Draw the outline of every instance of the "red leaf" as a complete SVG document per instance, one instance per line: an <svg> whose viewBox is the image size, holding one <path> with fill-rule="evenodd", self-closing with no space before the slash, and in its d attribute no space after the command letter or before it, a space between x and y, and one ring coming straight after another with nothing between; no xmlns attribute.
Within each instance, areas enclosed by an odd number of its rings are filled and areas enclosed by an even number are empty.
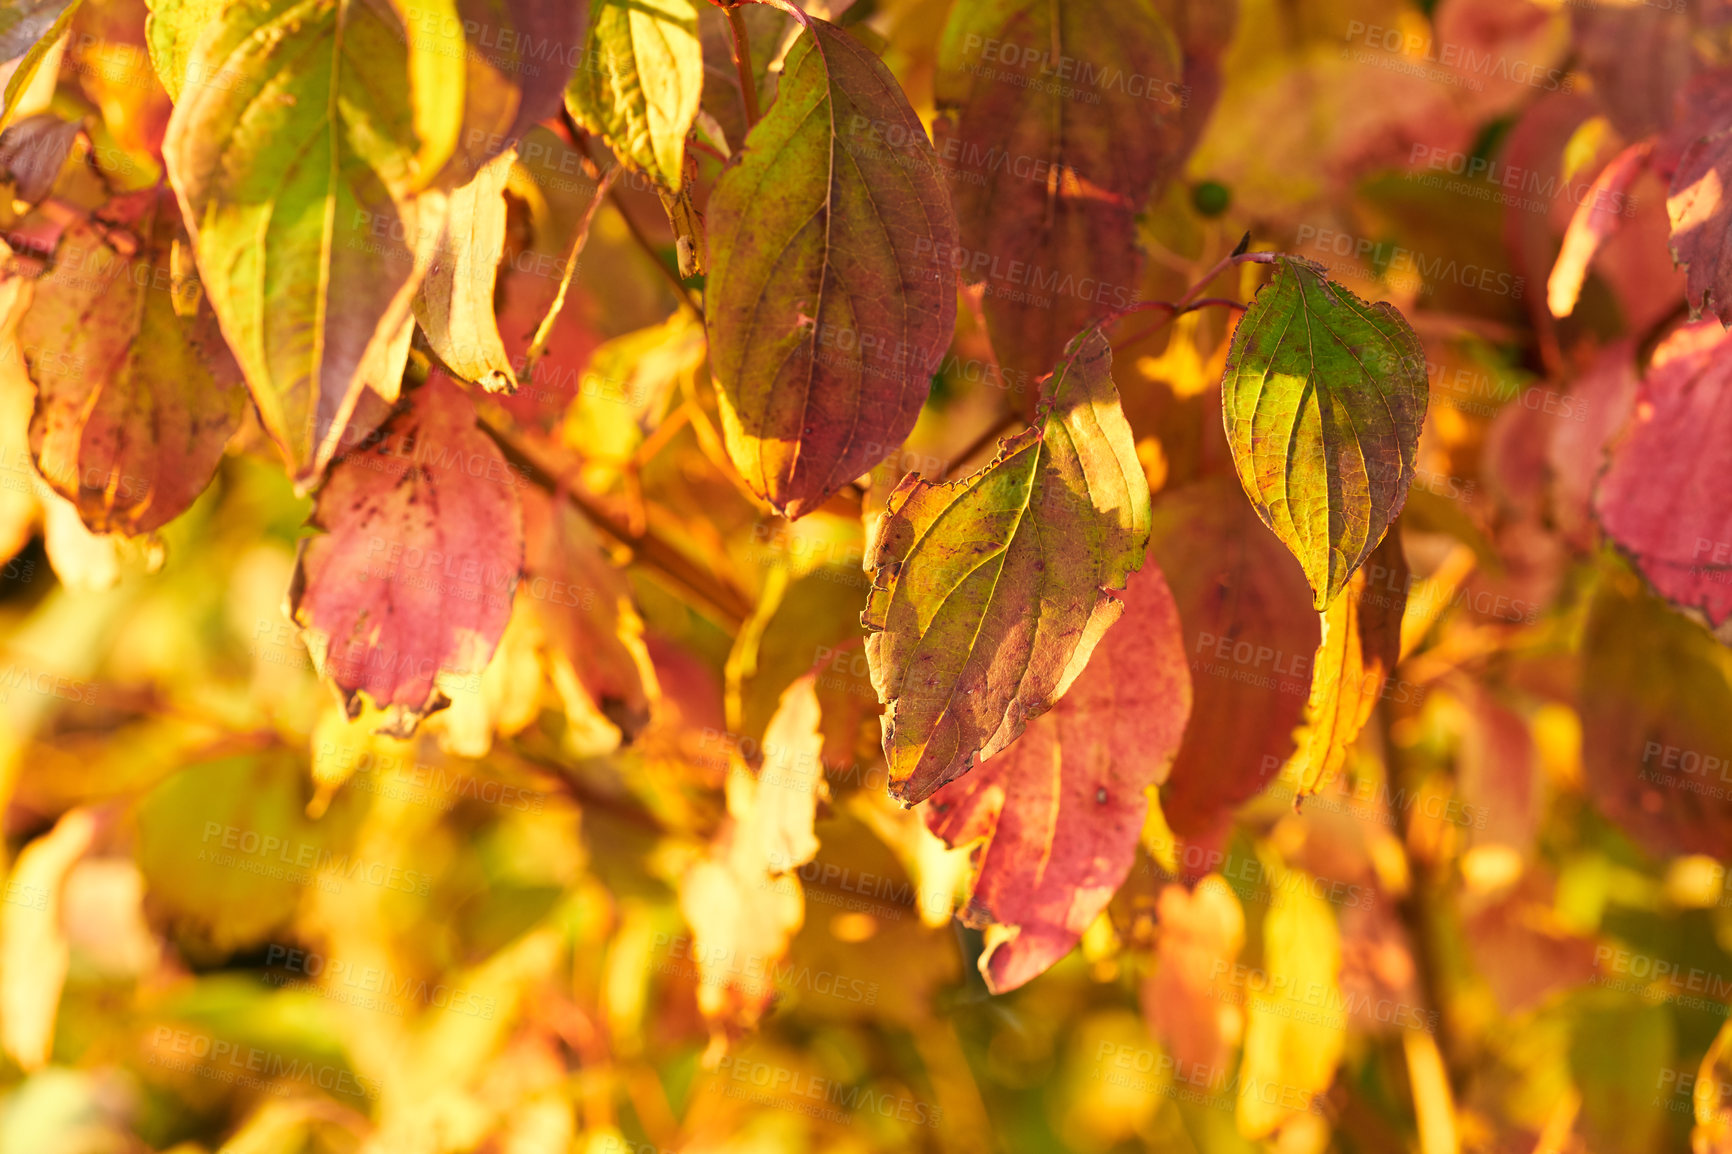
<svg viewBox="0 0 1732 1154"><path fill-rule="evenodd" d="M1149 0L1125 0L1111 4L986 4L970 0L957 5L947 26L934 95L941 114L934 126L938 152L948 168L961 245L950 261L969 279L987 283L983 306L995 349L1005 370L1040 375L1051 370L1071 337L1105 312L1136 302L1140 261L1133 220L1179 152L1185 92L1179 44Z"/></svg>
<svg viewBox="0 0 1732 1154"><path fill-rule="evenodd" d="M1630 427L1613 448L1609 465L1600 482L1594 506L1607 533L1631 556L1654 587L1677 604L1703 610L1715 626L1732 614L1732 505L1725 500L1723 478L1732 466L1732 341L1717 322L1705 321L1676 331L1657 350L1639 390Z"/></svg>
<svg viewBox="0 0 1732 1154"><path fill-rule="evenodd" d="M1213 478L1162 496L1154 506L1150 557L1166 574L1183 623L1187 659L1191 668L1194 699L1190 725L1162 793L1162 807L1172 830L1184 837L1200 841L1221 829L1237 805L1261 791L1291 755L1310 689L1312 659L1321 633L1307 583L1284 545L1264 527L1232 478Z"/></svg>
<svg viewBox="0 0 1732 1154"><path fill-rule="evenodd" d="M1162 781L1190 713L1191 680L1185 667L1177 608L1159 569L1147 564L1126 585L1123 618L1103 638L1082 674L1055 707L1032 722L1017 742L934 794L926 813L927 826L953 846L985 838L975 857L981 863L967 917L973 924L1005 926L1009 940L992 940L980 961L981 973L994 993L1016 988L1042 973L1072 948L1119 887L1133 862L1147 808L1146 787Z"/></svg>
<svg viewBox="0 0 1732 1154"><path fill-rule="evenodd" d="M522 516L516 478L492 441L478 429L469 395L436 370L381 430L376 444L338 459L318 496L310 523L325 533L304 541L290 595L291 610L319 670L336 684L351 718L360 715L362 691L390 713L385 730L401 737L412 733L421 718L449 703L436 684L441 675L479 674L487 665L507 624L524 555Z"/></svg>

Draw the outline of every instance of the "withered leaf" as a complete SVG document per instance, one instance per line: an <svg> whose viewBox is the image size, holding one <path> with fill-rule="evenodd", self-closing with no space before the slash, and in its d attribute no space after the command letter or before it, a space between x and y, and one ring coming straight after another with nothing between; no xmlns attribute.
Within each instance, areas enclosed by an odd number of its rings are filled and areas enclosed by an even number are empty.
<svg viewBox="0 0 1732 1154"><path fill-rule="evenodd" d="M174 302L183 285L171 271L171 250L184 236L173 195L165 189L130 194L113 200L97 217L72 224L63 236L54 265L35 285L33 301L18 325L19 339L38 394L29 432L32 454L45 480L75 504L84 523L97 533L147 534L185 511L210 482L230 438L240 426L247 403L246 389L208 303L200 300L192 317L178 315Z"/></svg>
<svg viewBox="0 0 1732 1154"><path fill-rule="evenodd" d="M518 488L523 479L508 467L497 447L477 426L473 406L462 388L435 370L382 428L374 445L338 459L317 498L310 523L324 533L303 541L288 605L319 671L334 683L351 717L359 716L363 691L388 714L383 731L406 737L423 717L449 703L438 683L444 677L481 674L506 627L525 553Z"/></svg>

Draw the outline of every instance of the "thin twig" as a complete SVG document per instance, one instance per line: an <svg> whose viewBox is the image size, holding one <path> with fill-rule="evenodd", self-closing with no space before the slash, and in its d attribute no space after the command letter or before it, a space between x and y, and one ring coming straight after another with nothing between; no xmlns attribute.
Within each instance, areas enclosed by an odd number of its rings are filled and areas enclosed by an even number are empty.
<svg viewBox="0 0 1732 1154"><path fill-rule="evenodd" d="M725 9L732 35L734 60L737 68L746 112L748 130L757 124L760 117L756 86L750 53L749 34L738 6Z"/></svg>
<svg viewBox="0 0 1732 1154"><path fill-rule="evenodd" d="M621 169L617 166L602 174L598 183L597 194L590 200L575 232L565 263L554 300L536 329L525 357L520 379L526 381L532 379L535 366L544 354L555 323L563 308L598 208L604 194L611 193L613 183Z"/></svg>
<svg viewBox="0 0 1732 1154"><path fill-rule="evenodd" d="M587 490L573 473L556 462L557 452L539 444L537 436L519 427L509 414L495 403L483 400L477 407L483 429L494 440L508 461L539 487L554 495L562 495L603 533L632 550L635 559L664 578L681 593L731 628L738 628L752 612L752 602L743 592L712 574L673 545L648 530L634 526L629 515L613 507L613 503Z"/></svg>

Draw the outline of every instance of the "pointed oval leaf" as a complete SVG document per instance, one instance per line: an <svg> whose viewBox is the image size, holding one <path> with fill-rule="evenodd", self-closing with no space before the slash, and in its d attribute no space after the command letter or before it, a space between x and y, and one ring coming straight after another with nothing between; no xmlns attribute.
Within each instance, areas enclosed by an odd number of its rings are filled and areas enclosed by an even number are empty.
<svg viewBox="0 0 1732 1154"><path fill-rule="evenodd" d="M318 495L310 523L324 534L304 540L290 596L290 609L318 669L336 685L351 718L360 715L362 691L390 715L387 731L406 737L424 716L449 702L437 684L442 675L480 675L506 629L524 556L523 522L517 489L523 479L508 468L495 443L477 428L472 402L459 386L437 371L380 430L374 445L338 459Z"/></svg>
<svg viewBox="0 0 1732 1154"><path fill-rule="evenodd" d="M1140 292L1135 217L1147 204L1158 179L1181 159L1182 115L1187 99L1180 46L1153 0L958 0L945 27L934 91L941 117L934 123L960 226L960 249L944 255L971 280L986 282L983 307L996 353L1006 370L1040 376L1051 370L1073 334L1112 309L1134 303Z"/></svg>
<svg viewBox="0 0 1732 1154"><path fill-rule="evenodd" d="M584 53L585 66L575 71L565 93L566 105L578 122L604 139L618 157L672 191L680 190L684 174L685 142L699 107L705 73L695 0L592 0Z"/></svg>
<svg viewBox="0 0 1732 1154"><path fill-rule="evenodd" d="M1281 256L1273 280L1260 290L1235 331L1222 381L1222 417L1239 477L1259 515L1299 560L1313 591L1315 609L1324 610L1379 542L1406 500L1429 396L1423 347L1400 313L1385 301L1372 306L1327 278L1321 265Z"/></svg>
<svg viewBox="0 0 1732 1154"><path fill-rule="evenodd" d="M264 426L279 446L299 483L310 483L331 458L365 385L373 381L389 399L402 372L411 302L443 227L444 197L407 194L418 177L403 26L379 0L271 0L230 4L200 37L187 64L190 77L169 123L163 156L194 236L198 269L225 335L247 379Z"/></svg>
<svg viewBox="0 0 1732 1154"><path fill-rule="evenodd" d="M19 324L18 337L38 395L30 427L31 452L44 479L76 505L82 519L94 532L140 534L157 529L186 510L210 482L231 436L240 427L247 403L244 385L208 305L201 300L191 318L176 314L176 293L184 287L171 272L171 249L181 234L179 210L167 190L151 190L115 199L93 219L73 223L62 238L59 261L34 285L34 299Z"/></svg>
<svg viewBox="0 0 1732 1154"><path fill-rule="evenodd" d="M506 240L506 204L503 193L515 158L503 153L486 164L472 181L451 193L447 225L426 277L413 302L414 313L432 351L455 377L478 384L491 392L512 391L517 381L499 330L494 307L496 279Z"/></svg>
<svg viewBox="0 0 1732 1154"><path fill-rule="evenodd" d="M1146 788L1163 780L1190 713L1191 689L1176 605L1157 566L1149 565L1130 578L1125 590L1123 619L1102 640L1073 686L1053 709L1032 722L1020 740L932 796L924 814L929 828L953 846L984 839L967 918L975 926L998 926L980 960L980 971L994 994L1014 989L1041 974L1071 950L1114 895L1133 864L1148 805Z"/></svg>
<svg viewBox="0 0 1732 1154"><path fill-rule="evenodd" d="M1732 337L1714 320L1706 320L1676 331L1657 349L1638 391L1633 415L1622 436L1613 444L1595 495L1595 509L1606 533L1626 552L1658 591L1679 605L1700 609L1716 627L1732 615L1732 508L1724 497L1722 464L1732 466Z"/></svg>
<svg viewBox="0 0 1732 1154"><path fill-rule="evenodd" d="M881 724L892 797L915 803L1015 741L1029 721L1048 710L1067 690L1124 606L1112 595L1143 562L1149 527L1149 489L1111 375L1111 348L1097 329L1077 337L1054 372L1040 423L1002 442L998 456L980 472L953 483L935 484L910 474L892 494L867 551L875 582L862 617L872 682L886 708Z"/></svg>
<svg viewBox="0 0 1732 1154"><path fill-rule="evenodd" d="M574 66L583 61L584 3L580 0L456 0L461 29L440 23L441 51L460 54L466 63L461 128L456 137L453 156L440 177L440 188L469 183L486 163L522 140L538 124L556 113Z"/></svg>
<svg viewBox="0 0 1732 1154"><path fill-rule="evenodd" d="M791 518L804 514L865 472L911 432L954 328L955 294L948 256L955 243L955 227L935 153L894 77L872 53L849 35L820 19L802 17L805 28L788 54L776 102L750 134L740 159L722 176L709 202L710 274L705 295L711 352L729 455L753 490Z"/></svg>

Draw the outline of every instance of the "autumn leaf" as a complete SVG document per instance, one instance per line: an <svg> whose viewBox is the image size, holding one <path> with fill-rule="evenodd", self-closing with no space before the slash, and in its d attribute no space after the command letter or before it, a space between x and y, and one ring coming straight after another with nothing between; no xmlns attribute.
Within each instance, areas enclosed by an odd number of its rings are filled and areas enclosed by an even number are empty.
<svg viewBox="0 0 1732 1154"><path fill-rule="evenodd" d="M363 691L388 715L381 731L407 737L423 717L449 702L438 683L445 678L481 674L506 627L524 554L522 514L517 491L520 480L476 423L473 408L462 388L435 371L381 430L376 444L340 458L317 497L310 523L323 534L304 541L288 603L318 669L334 683L351 718L360 715Z"/></svg>
<svg viewBox="0 0 1732 1154"><path fill-rule="evenodd" d="M1213 994L1227 999L1243 998L1246 1004L1245 1044L1240 1072L1237 1117L1242 1135L1254 1139L1268 1136L1330 1086L1342 1054L1347 1027L1339 985L1341 962L1340 934L1329 906L1308 888L1301 874L1290 884L1279 884L1263 927L1264 964L1260 973L1261 983L1244 992L1218 977ZM1278 866L1278 878L1288 874Z"/></svg>
<svg viewBox="0 0 1732 1154"><path fill-rule="evenodd" d="M358 0L276 0L228 6L197 41L186 64L191 74L222 79L188 85L174 109L164 146L165 162L193 236L201 280L250 387L259 415L300 484L311 484L334 454L364 388L370 384L391 400L406 361L411 299L430 263L444 226L444 197L409 193L427 175L416 170L403 28L379 9Z"/></svg>
<svg viewBox="0 0 1732 1154"><path fill-rule="evenodd" d="M1658 856L1686 853L1722 854L1732 833L1732 800L1723 789L1725 720L1732 715L1732 653L1699 625L1671 611L1664 601L1646 592L1628 571L1617 568L1603 574L1589 609L1582 645L1580 696L1582 767L1588 793L1598 807Z"/></svg>
<svg viewBox="0 0 1732 1154"><path fill-rule="evenodd" d="M1125 584L1123 617L1096 647L1088 665L1056 706L1030 723L1022 738L932 795L924 811L929 828L956 848L974 841L978 870L965 920L987 929L987 948L980 958L980 971L994 994L1017 988L1041 974L1072 949L1121 884L1134 861L1148 803L1145 791L1163 780L1188 720L1191 693L1176 605L1157 566L1147 565Z"/></svg>
<svg viewBox="0 0 1732 1154"><path fill-rule="evenodd" d="M208 306L201 301L192 317L178 316L170 255L173 244L184 243L176 204L166 190L152 190L115 199L98 218L73 224L61 241L67 258L36 283L34 299L18 328L38 397L30 431L32 454L44 478L77 506L83 521L95 532L147 533L159 528L186 510L210 482L232 434L240 427L247 401L244 385Z"/></svg>
<svg viewBox="0 0 1732 1154"><path fill-rule="evenodd" d="M685 141L698 110L705 75L698 34L698 12L695 0L591 0L583 68L576 70L566 91L566 103L576 121L602 138L619 158L676 193L684 181Z"/></svg>
<svg viewBox="0 0 1732 1154"><path fill-rule="evenodd" d="M485 164L472 181L450 194L447 225L413 305L415 317L432 351L456 378L480 385L491 392L510 391L516 386L515 374L495 317L494 301L498 267L504 251L506 227L505 188L515 157L504 153Z"/></svg>
<svg viewBox="0 0 1732 1154"><path fill-rule="evenodd" d="M1245 941L1245 917L1238 898L1223 877L1213 873L1199 880L1192 888L1173 883L1161 889L1157 901L1159 929L1154 968L1141 989L1141 1004L1150 1028L1177 1061L1205 1072L1210 1080L1224 1077L1243 1032L1244 1009L1231 1000L1211 996L1211 985L1237 962Z"/></svg>
<svg viewBox="0 0 1732 1154"><path fill-rule="evenodd" d="M715 1028L729 1032L754 1025L776 996L775 971L805 916L801 884L794 871L811 860L819 847L812 828L823 780L819 707L811 674L788 686L764 736L765 761L755 773L737 758L729 769L726 788L728 820L708 855L687 873L680 885L680 908L692 928L699 971L698 1004Z"/></svg>
<svg viewBox="0 0 1732 1154"><path fill-rule="evenodd" d="M1625 219L1630 187L1646 168L1652 151L1652 142L1641 141L1623 150L1600 172L1572 215L1558 258L1548 279L1547 305L1553 317L1564 317L1573 313L1594 256L1601 246Z"/></svg>
<svg viewBox="0 0 1732 1154"><path fill-rule="evenodd" d="M1676 331L1656 349L1636 397L1632 420L1612 446L1595 495L1594 508L1606 533L1629 555L1656 589L1679 605L1700 609L1715 626L1732 614L1732 514L1716 481L1722 463L1732 462L1728 439L1732 432L1732 341L1716 321L1703 321Z"/></svg>
<svg viewBox="0 0 1732 1154"><path fill-rule="evenodd" d="M1311 662L1319 641L1318 616L1311 610L1301 575L1280 542L1260 524L1231 481L1220 477L1165 493L1153 507L1150 557L1168 577L1183 625L1194 700L1190 725L1161 795L1162 810L1175 833L1198 840L1219 832L1237 805L1261 791L1289 759L1307 699Z"/></svg>
<svg viewBox="0 0 1732 1154"><path fill-rule="evenodd" d="M1732 257L1726 252L1726 238L1732 227L1732 200L1725 191L1732 180L1732 131L1722 129L1691 144L1683 151L1672 178L1666 206L1671 227L1671 248L1676 262L1686 270L1686 295L1693 318L1711 312L1724 324L1732 324Z"/></svg>
<svg viewBox="0 0 1732 1154"><path fill-rule="evenodd" d="M1407 497L1428 400L1424 350L1406 320L1387 302L1372 306L1327 279L1321 266L1295 258L1279 257L1273 280L1260 291L1237 326L1222 382L1222 415L1240 481L1260 516L1301 562L1320 612L1339 594L1352 572L1371 554Z"/></svg>
<svg viewBox="0 0 1732 1154"><path fill-rule="evenodd" d="M1368 566L1355 572L1344 593L1320 614L1320 640L1312 662L1312 681L1295 759L1298 798L1316 794L1337 775L1349 751L1387 687L1400 656L1401 626L1410 578L1397 529L1393 527L1372 555Z"/></svg>
<svg viewBox="0 0 1732 1154"><path fill-rule="evenodd" d="M1001 443L997 457L981 471L955 482L935 484L910 473L895 490L868 546L868 565L876 577L862 618L872 682L886 708L882 728L892 796L912 805L1006 747L1070 688L1102 637L1124 610L1113 594L1143 562L1148 522L1148 489L1111 376L1111 348L1097 329L1077 336L1049 381L1039 422Z"/></svg>
<svg viewBox="0 0 1732 1154"><path fill-rule="evenodd" d="M6 81L4 93L4 107L0 114L0 131L9 127L23 107L22 100L32 89L42 66L61 42L79 8L81 0L47 0L29 8L9 6L5 16L0 16L0 60L17 61Z"/></svg>
<svg viewBox="0 0 1732 1154"><path fill-rule="evenodd" d="M984 308L994 347L1005 370L1039 376L1051 370L1071 337L1089 323L1140 298L1135 223L1161 175L1176 167L1186 93L1179 45L1153 0L1094 3L1078 0L958 0L944 29L934 92L940 115L935 128L960 226L960 247L942 255L971 282L985 281Z"/></svg>
<svg viewBox="0 0 1732 1154"><path fill-rule="evenodd" d="M634 608L627 576L608 558L595 532L580 513L538 491L527 488L520 493L525 530L525 590L546 635L554 682L569 702L573 691L580 692L620 731L625 741L632 741L648 722L656 690L654 672L644 646L643 624Z"/></svg>
<svg viewBox="0 0 1732 1154"><path fill-rule="evenodd" d="M489 161L522 142L537 125L556 114L573 68L586 63L583 51L585 3L544 0L455 0L459 27L430 12L437 0L415 0L430 7L420 18L435 22L422 28L428 51L448 58L460 54L466 69L462 90L461 123L455 131L451 158L437 174L439 187L448 188L470 182ZM442 99L445 118L451 114L450 91ZM433 123L448 131L451 121L433 118ZM423 121L418 105L417 134L422 138ZM425 150L421 170L427 172Z"/></svg>
<svg viewBox="0 0 1732 1154"><path fill-rule="evenodd" d="M890 73L861 43L824 21L801 15L802 32L787 56L776 102L747 138L745 149L719 180L708 205L709 265L706 305L712 360L728 453L752 490L791 519L810 511L901 444L913 427L951 337L956 305L949 256L955 246L955 228L938 163L923 128Z"/></svg>

